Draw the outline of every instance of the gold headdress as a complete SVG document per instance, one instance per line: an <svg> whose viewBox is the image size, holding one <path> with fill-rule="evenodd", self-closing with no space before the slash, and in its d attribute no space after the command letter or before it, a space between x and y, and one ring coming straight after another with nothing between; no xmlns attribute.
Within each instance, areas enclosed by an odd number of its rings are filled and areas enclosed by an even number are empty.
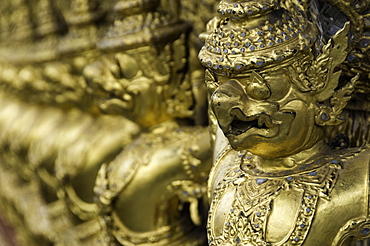
<svg viewBox="0 0 370 246"><path fill-rule="evenodd" d="M70 6L69 14L66 15L66 21L68 25L69 30L67 35L62 38L59 42L57 49L62 55L67 54L77 54L84 51L89 50L95 50L98 37L101 32L99 22L100 20L100 23L104 16L104 12L102 8L98 4L97 0L72 0Z"/></svg>
<svg viewBox="0 0 370 246"><path fill-rule="evenodd" d="M189 26L186 23L180 22L174 18L169 17L168 14L161 13L156 10L159 4L159 0L130 0L128 1L119 1L114 8L123 18L115 21L115 25L111 28L105 37L98 44L98 48L103 51L122 51L144 46L149 45L153 45L161 43L165 44L175 40L188 29Z"/></svg>
<svg viewBox="0 0 370 246"><path fill-rule="evenodd" d="M224 0L220 3L218 11L223 18L218 24L217 28L213 33L208 36L205 46L202 49L199 56L203 65L219 73L241 73L250 68L259 68L275 62L279 62L287 59L300 51L304 51L311 47L316 40L317 36L317 32L313 25L306 18L301 10L304 6L297 4L288 4L288 0L285 4L289 11L281 7L283 5L274 0L260 1L232 1Z"/></svg>

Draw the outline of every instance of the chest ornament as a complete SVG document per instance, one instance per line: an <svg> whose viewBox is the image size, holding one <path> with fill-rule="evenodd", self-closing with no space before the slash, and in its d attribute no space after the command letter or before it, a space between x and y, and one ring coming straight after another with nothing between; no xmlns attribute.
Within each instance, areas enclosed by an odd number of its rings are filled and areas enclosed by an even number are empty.
<svg viewBox="0 0 370 246"><path fill-rule="evenodd" d="M208 229L209 245L214 246L219 245L264 246L301 245L304 243L313 221L319 199L330 200L331 192L334 188L340 172L344 167L346 159L351 158L359 153L361 149L357 149L350 152L342 153L341 152L329 154L301 165L296 168L278 173L264 173L255 166L256 162L255 157L244 151L239 151L238 156L230 167L223 180L218 183L215 190L208 221ZM297 211L295 211L295 222L293 222L288 234L281 240L277 242L269 242L267 236L267 229L274 202L282 193L294 193L299 194L300 199L298 200ZM224 195L231 190L235 190L234 198L228 211L221 211L226 214L225 220L221 234L217 235L212 228L214 228L214 218ZM284 218L284 213L280 215Z"/></svg>

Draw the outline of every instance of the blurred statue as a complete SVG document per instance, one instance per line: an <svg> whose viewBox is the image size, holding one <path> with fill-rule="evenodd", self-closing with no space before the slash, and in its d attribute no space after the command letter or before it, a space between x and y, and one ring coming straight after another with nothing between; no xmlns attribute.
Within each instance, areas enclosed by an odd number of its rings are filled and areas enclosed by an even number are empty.
<svg viewBox="0 0 370 246"><path fill-rule="evenodd" d="M200 47L195 28L191 30L191 22L180 20L186 16L198 16L191 4L179 12L180 1L170 2L151 0L120 1L102 4L94 0L53 1L41 0L36 4L38 12L34 12L32 3L7 1L3 6L1 27L8 30L1 50L1 83L0 100L4 106L0 111L0 141L2 156L0 191L5 217L15 229L16 242L28 245L45 245L49 243L60 245L203 245L206 241L205 225L206 202L206 183L212 162L206 110L206 101L203 69L196 57ZM7 10L23 13L13 17ZM17 29L6 29L17 21ZM209 1L202 7L215 5L213 1ZM198 25L210 19L205 15ZM115 18L109 10L114 8Z"/></svg>
<svg viewBox="0 0 370 246"><path fill-rule="evenodd" d="M192 85L198 84L194 75L198 72L188 68L188 39L189 25L174 18L163 12L157 10L159 1L119 1L115 6L115 10L122 16L122 20L117 20L113 27L97 46L106 53L101 61L85 68L85 73L92 83L97 95L103 95L97 101L101 110L113 114L122 114L136 123L141 127L142 133L131 143L108 165L103 165L99 173L95 189L101 210L101 214L107 228L107 234L112 237L106 243L117 242L123 245L204 245L205 239L202 219L202 198L206 198L205 185L211 165L211 154L209 134L207 128L191 126L184 119L194 117L193 105L196 98Z"/></svg>

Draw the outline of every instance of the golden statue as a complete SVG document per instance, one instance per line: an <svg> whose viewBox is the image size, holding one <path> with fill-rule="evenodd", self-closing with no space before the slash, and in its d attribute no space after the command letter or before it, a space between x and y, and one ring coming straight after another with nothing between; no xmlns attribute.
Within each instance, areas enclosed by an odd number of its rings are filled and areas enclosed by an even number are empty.
<svg viewBox="0 0 370 246"><path fill-rule="evenodd" d="M101 207L101 215L111 237L108 243L115 241L123 245L202 245L205 240L199 209L203 205L198 201L206 195L205 185L211 165L210 141L207 128L191 126L182 120L193 116L194 111L190 110L193 104L192 82L196 83L194 76L197 71L187 70L187 38L189 27L187 23L171 18L166 14L157 10L158 1L120 1L115 6L116 11L122 15L123 19L115 22L114 26L97 46L106 53L102 63L87 67L85 73L91 74L90 79L102 92L111 94L98 106L104 111L121 114L132 120L141 127L142 133L131 143L107 166L103 165L99 173L94 190L96 191L98 203ZM103 68L101 76L95 76L99 67ZM134 28L127 23L135 23ZM153 21L146 24L148 18Z"/></svg>
<svg viewBox="0 0 370 246"><path fill-rule="evenodd" d="M325 43L319 32L321 28L310 13L315 11L315 2L297 1L231 1L221 0L218 11L222 15L211 22L205 45L199 55L200 60L207 69L206 81L210 98L210 105L220 130L214 133L216 137L215 161L209 179L209 193L211 202L207 228L209 245L347 245L370 237L368 192L369 188L369 150L365 148L346 148L346 143L330 146L324 142L323 127L339 125L343 120L339 117L355 89L359 75L355 75L337 88L342 71L338 67L347 57L349 23L342 23L344 27Z"/></svg>
<svg viewBox="0 0 370 246"><path fill-rule="evenodd" d="M368 0L132 0L3 0L0 9L0 245L140 245L144 246L251 245L365 245L370 236L368 186L369 175L368 144L370 137L369 110L370 4ZM212 19L217 4L219 15Z"/></svg>

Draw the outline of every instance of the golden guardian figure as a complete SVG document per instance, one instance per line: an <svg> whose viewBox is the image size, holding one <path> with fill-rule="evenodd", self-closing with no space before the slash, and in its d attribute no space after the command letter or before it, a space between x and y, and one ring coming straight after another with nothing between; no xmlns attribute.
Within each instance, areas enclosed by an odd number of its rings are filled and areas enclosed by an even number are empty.
<svg viewBox="0 0 370 246"><path fill-rule="evenodd" d="M206 36L206 42L199 55L200 60L207 69L206 80L212 113L218 127L214 133L216 137L215 160L209 179L208 189L211 202L207 226L209 245L347 245L370 237L368 192L369 188L369 151L365 148L347 148L343 146L330 146L324 142L324 127L341 124L340 115L355 88L359 75L355 75L337 87L342 72L338 66L347 58L349 23L345 23L326 43L322 38L320 25L316 22L314 2L298 1L232 1L222 0L219 5L220 16L214 19Z"/></svg>

